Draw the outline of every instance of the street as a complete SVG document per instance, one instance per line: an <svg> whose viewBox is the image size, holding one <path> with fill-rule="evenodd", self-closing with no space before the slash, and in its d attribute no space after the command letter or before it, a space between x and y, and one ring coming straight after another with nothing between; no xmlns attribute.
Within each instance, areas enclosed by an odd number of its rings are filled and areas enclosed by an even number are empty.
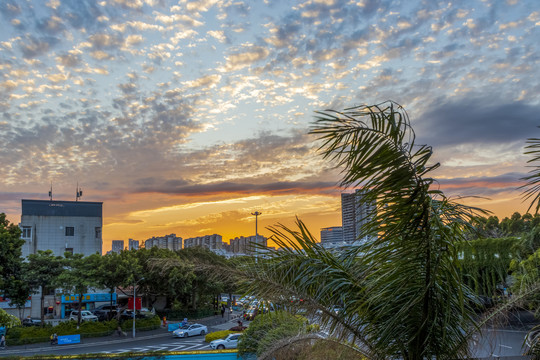
<svg viewBox="0 0 540 360"><path fill-rule="evenodd" d="M185 338L174 338L172 334L164 329L160 329L149 332L139 332L134 340L129 335L125 338L120 338L113 336L101 338L83 338L80 344L64 345L50 345L46 343L36 344L25 346L19 346L9 347L4 350L0 350L0 356L16 355L21 356L44 355L48 354L55 355L71 355L93 353L113 353L136 352L145 352L162 350L171 351L181 351L210 350L209 344L204 341L204 336L196 336ZM210 332L228 329L236 325L236 321L237 312L233 316L222 318L218 316L200 320L200 323L207 325Z"/></svg>

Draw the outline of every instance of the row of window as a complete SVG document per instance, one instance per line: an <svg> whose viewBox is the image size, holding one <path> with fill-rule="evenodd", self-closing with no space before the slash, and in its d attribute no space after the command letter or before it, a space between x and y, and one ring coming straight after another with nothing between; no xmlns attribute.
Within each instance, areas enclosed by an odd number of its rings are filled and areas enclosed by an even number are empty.
<svg viewBox="0 0 540 360"><path fill-rule="evenodd" d="M26 239L30 239L32 235L32 227L30 226L22 226L22 231L21 238ZM66 228L65 226L65 236L74 236L75 234L75 229L76 228L67 226ZM95 238L100 240L101 236L101 227L95 227Z"/></svg>

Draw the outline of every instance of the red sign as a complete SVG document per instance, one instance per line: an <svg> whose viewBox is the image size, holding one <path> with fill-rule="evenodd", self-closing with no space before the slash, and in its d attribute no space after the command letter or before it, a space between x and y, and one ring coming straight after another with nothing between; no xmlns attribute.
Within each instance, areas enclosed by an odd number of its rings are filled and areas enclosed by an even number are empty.
<svg viewBox="0 0 540 360"><path fill-rule="evenodd" d="M142 306L142 298L138 297L137 296L135 304L136 310L140 310ZM129 298L128 301L128 308L129 310L133 310L133 298Z"/></svg>

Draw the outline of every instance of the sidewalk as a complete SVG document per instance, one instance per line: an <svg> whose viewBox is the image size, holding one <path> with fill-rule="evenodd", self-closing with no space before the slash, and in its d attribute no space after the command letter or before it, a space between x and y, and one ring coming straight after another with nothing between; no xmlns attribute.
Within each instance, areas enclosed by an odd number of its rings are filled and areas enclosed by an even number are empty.
<svg viewBox="0 0 540 360"><path fill-rule="evenodd" d="M163 327L153 330L136 332L136 338L133 338L131 331L128 331L127 337L120 337L113 335L91 338L82 338L80 344L62 345L52 345L48 342L13 346L7 346L5 350L0 350L0 357L23 351L32 351L39 352L39 349L49 349L54 346L59 346L66 349L80 347L92 344L106 343L109 344L134 342L146 339L164 337L170 337L171 333L167 331L167 327ZM222 318L221 314L200 319L189 319L190 322L203 324L207 326L209 332L227 330L232 327L236 326L236 322L240 313L234 311L232 314L226 315ZM175 321L171 323L177 323L181 321Z"/></svg>

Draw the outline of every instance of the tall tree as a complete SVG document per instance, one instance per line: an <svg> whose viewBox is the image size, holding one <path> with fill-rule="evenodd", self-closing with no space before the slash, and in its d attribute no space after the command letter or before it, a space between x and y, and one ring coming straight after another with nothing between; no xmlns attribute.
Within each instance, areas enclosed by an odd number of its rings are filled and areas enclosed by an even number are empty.
<svg viewBox="0 0 540 360"><path fill-rule="evenodd" d="M23 265L22 248L24 241L21 237L21 231L18 226L8 221L4 213L0 213L0 287L5 297L10 298L12 302L20 308L21 297L25 298L23 304L29 296L29 289L25 285L24 281L22 278L23 273L22 269Z"/></svg>
<svg viewBox="0 0 540 360"><path fill-rule="evenodd" d="M65 255L65 263L66 265L64 269L57 279L57 283L65 292L78 295L78 319L77 324L80 325L81 321L81 312L83 300L83 295L88 292L89 288L97 285L96 279L94 277L90 276L93 270L94 263L86 258L81 254L73 254L66 252Z"/></svg>
<svg viewBox="0 0 540 360"><path fill-rule="evenodd" d="M387 102L379 105L350 108L340 112L331 110L320 112L312 133L320 136L322 155L343 170L342 187L365 187L366 195L362 200L369 204L376 204L376 209L361 230L360 238L371 238L368 242L339 254L324 249L316 242L302 222L298 220L298 231L281 226L273 227L274 241L283 249L272 252L270 259L252 263L247 274L254 282L253 290L265 297L301 296L312 309L320 308L322 322L330 327L340 339L357 343L364 354L374 359L399 357L408 360L435 358L452 359L467 357L469 350L468 341L476 327L473 308L467 300L473 293L462 283L458 270L456 243L464 241L471 217L483 214L480 210L464 206L450 200L439 190L430 174L440 164L430 163L432 150L428 145L415 145L415 136L406 113L397 103ZM343 311L337 314L328 310L331 303L343 305Z"/></svg>
<svg viewBox="0 0 540 360"><path fill-rule="evenodd" d="M63 272L64 260L61 256L55 256L51 250L41 251L43 250L38 250L37 254L31 254L28 256L27 275L27 280L29 285L33 290L35 294L40 291L41 295L40 297L41 319L43 325L44 323L44 302L45 292L48 287L54 286L59 275Z"/></svg>
<svg viewBox="0 0 540 360"><path fill-rule="evenodd" d="M118 287L128 282L128 279L134 264L126 258L115 252L111 252L103 256L96 254L89 256L87 260L92 264L91 267L92 268L90 276L94 277L97 286L105 288L109 290L111 308L113 304L113 295ZM109 312L109 316L113 315Z"/></svg>

